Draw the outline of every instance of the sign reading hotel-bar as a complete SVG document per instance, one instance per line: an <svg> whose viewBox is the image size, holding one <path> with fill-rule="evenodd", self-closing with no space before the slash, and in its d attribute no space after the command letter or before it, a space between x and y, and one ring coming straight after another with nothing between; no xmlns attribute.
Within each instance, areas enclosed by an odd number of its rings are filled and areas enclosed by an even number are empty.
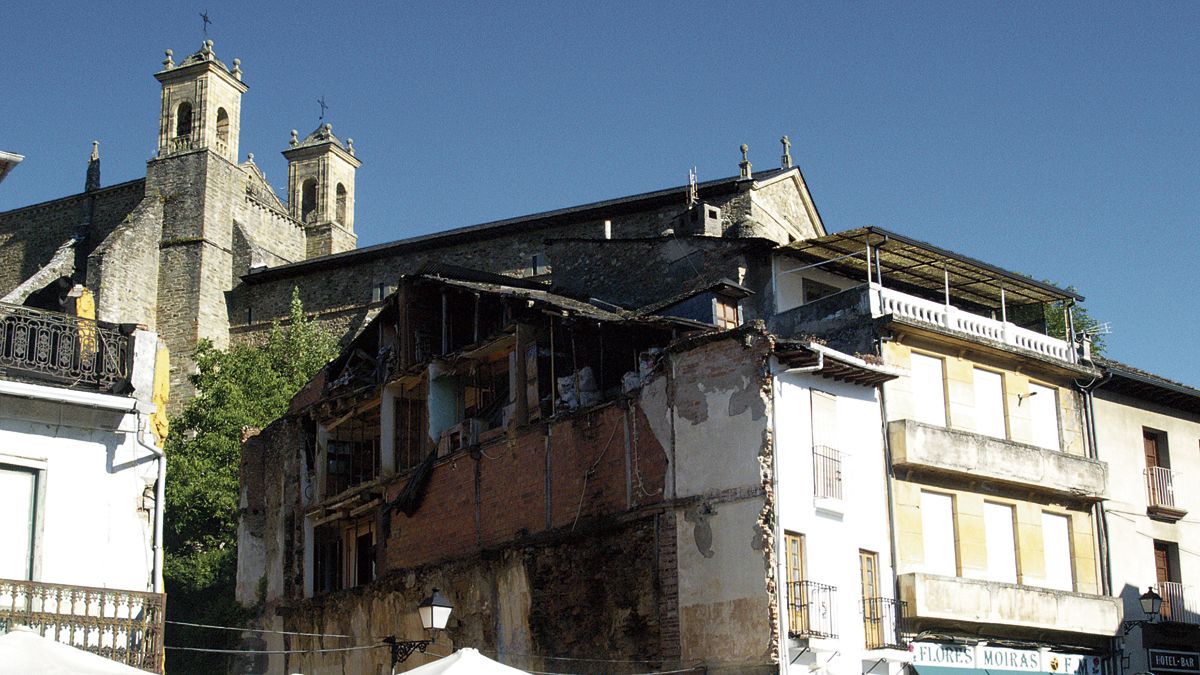
<svg viewBox="0 0 1200 675"><path fill-rule="evenodd" d="M1161 672L1192 673L1200 673L1200 653L1195 652L1149 649L1150 669L1153 673Z"/></svg>

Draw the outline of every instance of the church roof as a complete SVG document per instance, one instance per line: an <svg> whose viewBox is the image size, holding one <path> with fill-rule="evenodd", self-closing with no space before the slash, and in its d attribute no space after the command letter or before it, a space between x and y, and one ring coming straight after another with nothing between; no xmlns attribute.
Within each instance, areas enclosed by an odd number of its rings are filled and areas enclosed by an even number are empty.
<svg viewBox="0 0 1200 675"><path fill-rule="evenodd" d="M332 142L340 146L343 145L340 139L332 133L332 125L329 123L324 123L318 127L301 141L292 147L302 147L318 145L328 142Z"/></svg>
<svg viewBox="0 0 1200 675"><path fill-rule="evenodd" d="M180 67L206 62L211 62L216 64L227 70L229 70L224 63L216 58L213 48L213 40L206 40L199 50L182 60L177 66Z"/></svg>

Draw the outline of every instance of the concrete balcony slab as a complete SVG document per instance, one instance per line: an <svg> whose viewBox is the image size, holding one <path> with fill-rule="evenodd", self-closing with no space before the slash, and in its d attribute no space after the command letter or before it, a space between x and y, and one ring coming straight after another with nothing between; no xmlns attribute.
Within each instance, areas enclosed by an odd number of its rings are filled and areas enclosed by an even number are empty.
<svg viewBox="0 0 1200 675"><path fill-rule="evenodd" d="M954 474L999 482L1047 493L1061 495L1086 501L1105 500L1107 493L1107 463L1080 456L978 434L929 425L909 420L897 420L888 423L888 432L894 467L898 469L912 469L943 474Z"/></svg>

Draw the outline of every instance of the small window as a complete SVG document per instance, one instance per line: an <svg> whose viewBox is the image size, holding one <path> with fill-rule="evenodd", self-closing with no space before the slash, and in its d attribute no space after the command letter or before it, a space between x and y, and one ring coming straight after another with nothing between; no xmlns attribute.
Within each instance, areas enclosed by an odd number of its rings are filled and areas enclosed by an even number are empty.
<svg viewBox="0 0 1200 675"><path fill-rule="evenodd" d="M839 289L834 286L816 281L805 277L802 281L802 290L803 304L807 304L838 293Z"/></svg>
<svg viewBox="0 0 1200 675"><path fill-rule="evenodd" d="M911 356L911 385L913 405L913 417L916 421L932 425L945 427L947 423L944 375L944 363L942 359L913 352Z"/></svg>
<svg viewBox="0 0 1200 675"><path fill-rule="evenodd" d="M973 375L975 426L975 432L997 438L1006 438L1003 377L1000 373L974 367Z"/></svg>
<svg viewBox="0 0 1200 675"><path fill-rule="evenodd" d="M920 508L924 554L924 569L926 573L949 576L956 576L958 572L957 556L955 542L954 508L952 495L921 491Z"/></svg>
<svg viewBox="0 0 1200 675"><path fill-rule="evenodd" d="M177 108L176 115L176 137L185 137L190 136L192 129L192 107L190 103L185 101L181 103Z"/></svg>
<svg viewBox="0 0 1200 675"><path fill-rule="evenodd" d="M347 224L347 191L343 184L338 183L336 187L336 209L337 221L344 226Z"/></svg>
<svg viewBox="0 0 1200 675"><path fill-rule="evenodd" d="M1045 564L1045 587L1066 591L1074 591L1071 552L1069 518L1064 515L1042 512L1043 547Z"/></svg>
<svg viewBox="0 0 1200 675"><path fill-rule="evenodd" d="M537 253L531 257L531 274L534 276L542 275L549 271L545 253Z"/></svg>
<svg viewBox="0 0 1200 675"><path fill-rule="evenodd" d="M727 297L717 296L714 299L714 324L721 330L736 328L741 324L740 317L740 310L737 301Z"/></svg>
<svg viewBox="0 0 1200 675"><path fill-rule="evenodd" d="M1014 531L1014 509L1011 505L984 502L984 523L988 572L987 579L994 581L1017 584L1017 570L1016 543Z"/></svg>
<svg viewBox="0 0 1200 675"><path fill-rule="evenodd" d="M301 220L306 223L315 220L315 214L317 206L317 181L311 178L303 182L301 192Z"/></svg>
<svg viewBox="0 0 1200 675"><path fill-rule="evenodd" d="M229 139L229 117L224 108L219 108L217 112L216 127L217 140L222 143L228 143Z"/></svg>

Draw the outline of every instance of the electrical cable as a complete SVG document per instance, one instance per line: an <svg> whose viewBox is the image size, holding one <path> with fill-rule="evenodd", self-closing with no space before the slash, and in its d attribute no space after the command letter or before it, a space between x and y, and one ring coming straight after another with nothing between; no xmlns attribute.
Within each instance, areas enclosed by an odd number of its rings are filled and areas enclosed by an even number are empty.
<svg viewBox="0 0 1200 675"><path fill-rule="evenodd" d="M166 624L178 625L201 628L232 631L266 633L272 634L314 637L347 638L353 638L349 635L282 631L263 629L245 628L194 623L166 620Z"/></svg>
<svg viewBox="0 0 1200 675"><path fill-rule="evenodd" d="M375 645L361 645L348 647L332 648L286 650L241 650L206 648L164 645L164 648L169 650L232 654L294 654L360 651L371 649L389 648L388 644L379 644Z"/></svg>

